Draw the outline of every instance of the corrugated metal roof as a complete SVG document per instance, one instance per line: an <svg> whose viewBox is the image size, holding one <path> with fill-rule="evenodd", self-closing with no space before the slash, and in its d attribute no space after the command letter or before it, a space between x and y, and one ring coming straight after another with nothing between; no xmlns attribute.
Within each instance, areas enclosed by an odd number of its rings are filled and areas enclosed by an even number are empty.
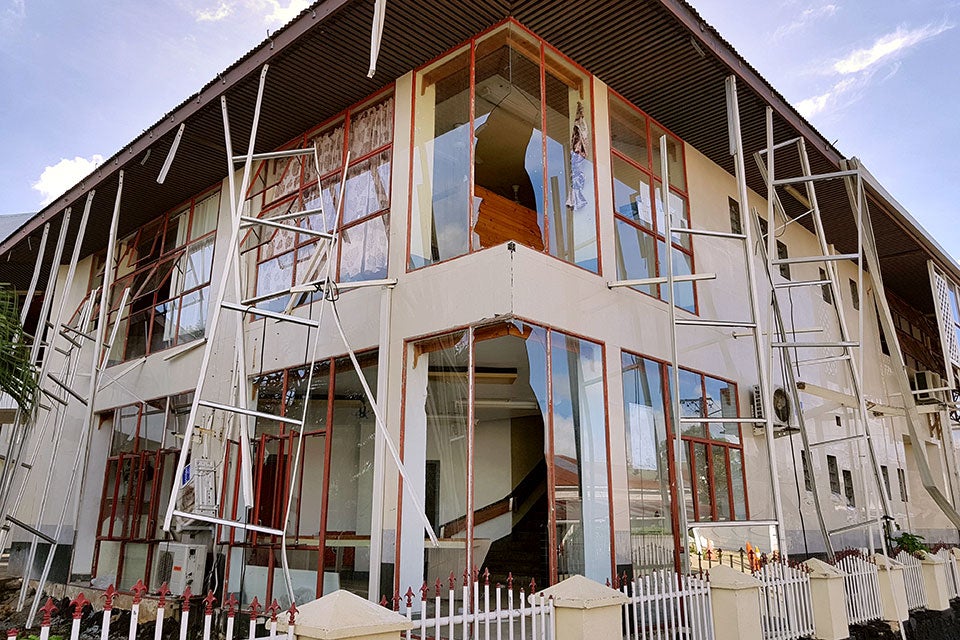
<svg viewBox="0 0 960 640"><path fill-rule="evenodd" d="M500 20L511 15L636 104L729 172L733 171L727 143L724 79L733 72L738 76L744 147L751 154L765 146L765 109L768 103L775 108L774 128L777 141L805 135L814 173L835 171L842 155L818 133L683 0L516 0L477 0L467 3L420 0L389 0L377 75L366 79L373 2L356 0L326 0L315 4L160 120L61 199L44 210L0 246L8 257L2 277L18 284L28 282L35 258L24 240L32 235L34 251L43 221L57 217L66 204L81 209L86 189L97 188L84 255L104 247L116 192L118 168L126 170L119 228L121 236L220 180L227 173L219 96L227 96L235 152L246 148L261 65L270 63L256 150L271 150ZM885 195L873 189L877 238L889 287L919 310L933 310L928 287L916 287L917 278L926 278L925 260L928 252L960 278L960 271L897 207L883 201ZM856 231L842 182L820 184L818 194L829 238L841 252L855 251ZM164 186L155 179L181 121L188 123L178 153ZM766 191L755 162L747 162L747 183L760 194ZM777 175L799 174L799 165L777 155ZM792 215L804 213L804 207L788 195L782 199ZM151 155L141 164L148 147Z"/></svg>

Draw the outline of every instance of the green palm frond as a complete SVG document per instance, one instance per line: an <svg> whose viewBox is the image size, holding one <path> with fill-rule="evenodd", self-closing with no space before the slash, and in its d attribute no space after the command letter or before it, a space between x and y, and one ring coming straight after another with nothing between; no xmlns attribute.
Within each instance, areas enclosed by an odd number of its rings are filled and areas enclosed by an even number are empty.
<svg viewBox="0 0 960 640"><path fill-rule="evenodd" d="M0 285L0 390L10 396L24 412L32 415L37 408L39 397L39 388L36 371L31 362L30 353L30 342L20 323L16 292L5 285Z"/></svg>

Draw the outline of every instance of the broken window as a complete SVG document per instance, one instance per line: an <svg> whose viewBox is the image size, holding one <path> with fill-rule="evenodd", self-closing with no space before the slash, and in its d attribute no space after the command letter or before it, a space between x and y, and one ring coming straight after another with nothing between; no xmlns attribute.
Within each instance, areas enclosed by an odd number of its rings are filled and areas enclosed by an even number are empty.
<svg viewBox="0 0 960 640"><path fill-rule="evenodd" d="M418 73L413 158L413 184L409 267L414 269L510 241L545 252L594 272L598 271L597 227L593 162L592 110L589 77L527 32L512 23L483 36ZM471 54L476 66L471 74Z"/></svg>
<svg viewBox="0 0 960 640"><path fill-rule="evenodd" d="M610 101L610 116L616 244L617 277L622 280L666 277L668 271L667 258L672 259L674 275L688 275L693 271L693 253L689 235L674 233L668 251L666 239L666 213L668 209L674 229L689 227L689 213L682 142L623 99L612 95ZM695 294L693 282L675 284L677 306L695 313ZM666 203L664 203L661 168L660 139L663 135L667 137L667 154L670 186ZM660 283L633 287L638 290L665 300L671 299L669 289ZM731 199L730 204L731 225L738 229L740 223L739 206Z"/></svg>
<svg viewBox="0 0 960 640"><path fill-rule="evenodd" d="M277 295L258 304L262 308L277 311L313 300L311 296L301 294L293 300L285 291L294 285L321 280L327 275L327 261L333 259L331 275L337 282L386 278L387 269L394 103L393 95L381 95L364 105L348 110L331 121L299 137L289 147L312 149L311 153L300 156L261 161L256 168L257 180L253 181L247 195L245 214L266 219L282 217L285 224L306 230L328 232L336 227L340 233L339 255L327 256L326 243L313 234L261 226L250 227L242 241L242 252L256 252L255 297ZM343 169L349 151L341 216L337 218Z"/></svg>
<svg viewBox="0 0 960 640"><path fill-rule="evenodd" d="M111 364L140 357L202 337L205 330L209 285L212 275L215 232L220 203L220 191L195 199L190 203L143 227L118 243L118 261L110 298L109 327L118 322L117 338L108 357ZM127 287L130 291L127 305L120 310L119 305Z"/></svg>

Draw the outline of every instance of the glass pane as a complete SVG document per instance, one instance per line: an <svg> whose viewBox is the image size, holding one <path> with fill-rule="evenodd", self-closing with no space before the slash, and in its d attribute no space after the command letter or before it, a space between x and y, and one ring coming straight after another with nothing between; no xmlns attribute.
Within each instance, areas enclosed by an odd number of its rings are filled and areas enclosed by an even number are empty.
<svg viewBox="0 0 960 640"><path fill-rule="evenodd" d="M273 415L281 415L281 404L284 388L284 372L275 372L254 378L253 387L257 401L256 408L257 412ZM262 418L256 418L255 434L276 434L280 432L279 422Z"/></svg>
<svg viewBox="0 0 960 640"><path fill-rule="evenodd" d="M211 277L214 245L215 238L211 237L190 246L181 260L181 268L183 280L182 288L174 291L186 291L208 283Z"/></svg>
<svg viewBox="0 0 960 640"><path fill-rule="evenodd" d="M176 324L179 300L174 300L161 303L155 306L152 323L153 323L150 342L150 351L153 352L172 346L176 333Z"/></svg>
<svg viewBox="0 0 960 640"><path fill-rule="evenodd" d="M348 170L344 199L343 224L347 224L388 208L389 204L391 165L391 152L388 150L352 166Z"/></svg>
<svg viewBox="0 0 960 640"><path fill-rule="evenodd" d="M114 516L113 509L115 504L114 495L116 487L118 460L110 458L107 462L107 468L101 504L98 527L98 536L112 537L111 528L114 522ZM122 525L116 524L117 534L119 536Z"/></svg>
<svg viewBox="0 0 960 640"><path fill-rule="evenodd" d="M139 437L139 451L156 451L160 449L163 443L164 432L166 420L166 398L146 403L143 408Z"/></svg>
<svg viewBox="0 0 960 640"><path fill-rule="evenodd" d="M728 382L705 376L704 380L706 393L706 412L708 417L720 417L729 418L738 416L737 407L736 386ZM709 435L711 439L724 441L736 444L740 443L740 429L738 423L708 423Z"/></svg>
<svg viewBox="0 0 960 640"><path fill-rule="evenodd" d="M319 174L323 176L340 168L343 162L343 142L344 126L341 122L322 132L311 140L316 149L316 154L319 160ZM308 184L316 180L317 174L312 157L308 157L307 165L305 170L304 183Z"/></svg>
<svg viewBox="0 0 960 640"><path fill-rule="evenodd" d="M130 315L124 359L132 359L146 355L147 344L151 321L151 310L147 309Z"/></svg>
<svg viewBox="0 0 960 640"><path fill-rule="evenodd" d="M653 236L644 232L623 220L616 219L616 255L618 280L653 278L657 276L656 254L655 243ZM652 295L658 295L659 285L652 284L632 287L636 290Z"/></svg>
<svg viewBox="0 0 960 640"><path fill-rule="evenodd" d="M669 209L671 216L671 224L674 229L689 228L689 219L685 198L671 191L669 195ZM663 202L663 194L660 179L654 179L654 195L658 233L662 238L666 232L665 208ZM690 251L691 243L690 234L682 234L674 232L672 236L674 244Z"/></svg>
<svg viewBox="0 0 960 640"><path fill-rule="evenodd" d="M203 337L205 329L210 287L208 286L183 296L179 322L178 343L183 343Z"/></svg>
<svg viewBox="0 0 960 640"><path fill-rule="evenodd" d="M294 255L293 251L257 264L256 296L259 296L284 290L292 286L293 282ZM289 293L283 296L259 303L258 306L264 309L280 312L285 309L289 300Z"/></svg>
<svg viewBox="0 0 960 640"><path fill-rule="evenodd" d="M650 163L648 152L647 135L647 120L644 115L619 98L611 96L609 104L610 112L611 143L612 147L641 166L647 168Z"/></svg>
<svg viewBox="0 0 960 640"><path fill-rule="evenodd" d="M743 477L742 451L738 449L729 449L730 467L730 478L732 489L733 497L734 519L739 520L746 519L747 515L746 508L746 494Z"/></svg>
<svg viewBox="0 0 960 640"><path fill-rule="evenodd" d="M365 596L367 592L367 578L370 568L369 544L371 527L375 433L376 429L374 413L369 406L359 378L349 359L341 358L336 361L334 414L329 436L331 440L331 462L328 493L324 571L337 573L340 588ZM374 390L377 385L376 353L361 355L361 365L366 383Z"/></svg>
<svg viewBox="0 0 960 640"><path fill-rule="evenodd" d="M674 284L676 292L676 306L695 314L694 282L678 282ZM676 248L671 246L674 274L675 276L692 274L692 257ZM662 241L658 241L659 258L661 263L661 275L665 275L667 266L663 262L666 253L666 244ZM669 297L668 287L664 286L661 290L661 299L668 301Z"/></svg>
<svg viewBox="0 0 960 640"><path fill-rule="evenodd" d="M413 164L412 204L410 230L410 267L416 268L468 253L470 164L470 52L464 49L419 73L417 79Z"/></svg>
<svg viewBox="0 0 960 640"><path fill-rule="evenodd" d="M164 240L163 253L168 253L178 247L182 246L187 241L187 231L190 219L190 213L189 208L170 216L167 222Z"/></svg>
<svg viewBox="0 0 960 640"><path fill-rule="evenodd" d="M341 234L342 245L341 249L340 282L386 278L387 274L388 244L389 233L386 214L345 230Z"/></svg>
<svg viewBox="0 0 960 640"><path fill-rule="evenodd" d="M313 434L304 436L302 458L294 492L294 502L292 506L291 519L287 526L288 533L295 540L295 544L308 545L319 545L321 510L323 499L323 485L325 458L325 434Z"/></svg>
<svg viewBox="0 0 960 640"><path fill-rule="evenodd" d="M146 576L147 551L149 545L145 544L140 544L128 543L123 545L123 563L122 576L117 585L118 588L123 591L129 591L136 582Z"/></svg>
<svg viewBox="0 0 960 640"><path fill-rule="evenodd" d="M694 459L694 476L693 481L696 488L697 508L697 521L709 521L714 520L711 507L711 488L710 475L707 456L707 445L700 443L693 443Z"/></svg>
<svg viewBox="0 0 960 640"><path fill-rule="evenodd" d="M589 79L558 56L547 50L545 54L544 80L545 84L547 135L547 198L551 232L550 253L594 272L598 271L596 213L592 125L593 119L590 98Z"/></svg>
<svg viewBox="0 0 960 640"><path fill-rule="evenodd" d="M681 417L699 417L705 414L704 401L700 375L686 370L681 369L679 373L679 383L680 387L679 400ZM691 423L680 425L680 432L685 436L705 438L704 424Z"/></svg>
<svg viewBox="0 0 960 640"><path fill-rule="evenodd" d="M726 459L725 453L728 448L716 445L711 446L713 473L713 477L715 490L717 513L717 520L729 520L731 515L731 510L729 490L729 483L727 474Z"/></svg>
<svg viewBox="0 0 960 640"><path fill-rule="evenodd" d="M653 213L649 177L634 166L614 155L613 160L614 194L614 207L617 214L637 224L647 228L653 230Z"/></svg>
<svg viewBox="0 0 960 640"><path fill-rule="evenodd" d="M140 407L138 404L119 408L115 417L115 421L111 450L111 456L115 456L121 453L130 453L135 451L136 443L137 429Z"/></svg>
<svg viewBox="0 0 960 640"><path fill-rule="evenodd" d="M393 132L393 97L391 96L383 101L351 116L349 137L351 157L358 158L368 154L377 149L392 142Z"/></svg>
<svg viewBox="0 0 960 640"><path fill-rule="evenodd" d="M479 203L474 228L479 247L489 247L511 240L540 251L545 248L544 229L544 148L540 83L539 45L520 32L507 28L492 33L477 44L475 79L475 100L474 195ZM559 163L563 162L563 147L555 151ZM567 181L557 174L557 189Z"/></svg>
<svg viewBox="0 0 960 640"><path fill-rule="evenodd" d="M631 556L635 570L673 566L673 545L671 523L670 482L663 396L661 364L625 353L622 356L622 374L626 444L626 457L630 523Z"/></svg>
<svg viewBox="0 0 960 640"><path fill-rule="evenodd" d="M670 185L675 188L686 191L684 168L683 145L678 139L667 133L655 123L651 123L650 127L653 152L653 171L656 176L661 176L660 151L660 139L663 135L667 135L667 150Z"/></svg>
<svg viewBox="0 0 960 640"><path fill-rule="evenodd" d="M216 229L220 203L220 193L219 191L194 204L194 208L190 238L192 240L197 238Z"/></svg>
<svg viewBox="0 0 960 640"><path fill-rule="evenodd" d="M551 332L551 351L554 453L553 457L556 515L556 543L558 551L558 571L562 577L576 573L601 582L609 576L611 568L609 492L607 484L606 427L605 421L602 348L597 344L555 332Z"/></svg>

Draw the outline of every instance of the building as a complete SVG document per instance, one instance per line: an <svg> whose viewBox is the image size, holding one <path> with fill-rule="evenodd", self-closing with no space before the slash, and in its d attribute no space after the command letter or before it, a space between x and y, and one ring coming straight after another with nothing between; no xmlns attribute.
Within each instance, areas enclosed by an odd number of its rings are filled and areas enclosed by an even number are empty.
<svg viewBox="0 0 960 640"><path fill-rule="evenodd" d="M153 591L183 566L175 553L194 554L193 584L268 599L303 601L340 586L372 598L483 565L500 581L510 574L546 584L577 572L600 581L623 572L694 564L692 553L746 546L801 555L825 552L814 503L815 481L826 528L841 529L831 544L881 547L879 520L884 488L896 526L932 540L956 541L960 495L953 407L959 267L867 171L832 147L687 4L673 0L597 3L479 1L467 4L389 0L376 74L368 78L373 2L323 0L252 51L0 243L2 277L27 292L46 223L51 244L36 274L59 283L52 295L35 297L31 318L65 311L46 364L79 398L54 384L20 458L32 469L5 475L13 558L28 562L32 525L59 544L51 578L130 588L141 577ZM771 381L762 385L753 341L728 325L677 330L679 409L699 423L671 419L673 316L740 322L750 305L748 267L729 238L672 234L669 252L661 180L668 169L667 206L675 225L740 235L769 213L767 184L752 156L767 147L765 109L770 106L775 143L803 138L814 175L859 171L882 272L861 273L855 260L788 261L820 252L808 194L788 184L777 191L790 223L767 224L780 263L767 280L767 261L752 250L762 310L776 288L791 335L842 343L836 310L850 317L879 483L862 440L852 440L858 414L835 347L801 349L825 366L802 369L803 394L795 397L785 368L800 366L778 352ZM842 178L816 185L825 238L842 255L857 253L862 240ZM726 86L734 77L745 154L742 193L731 156ZM309 149L253 162L247 181L224 143L224 104L234 153L242 156L258 113L255 153ZM213 308L222 287L234 287L228 260L236 245L247 315ZM677 280L675 313L664 283L610 288L617 281L669 276L668 253L676 276L716 273L715 280ZM337 287L327 287L357 363L340 337L331 308L311 286L329 267ZM912 420L900 384L906 375L921 383L922 421ZM781 425L755 426L753 403L765 394ZM238 412L222 409L247 397L258 416L245 435ZM72 210L61 258L51 265L54 239L68 206ZM799 157L777 156L777 175L801 175ZM85 205L90 212L72 279L70 262ZM176 514L164 532L171 490L184 483ZM231 239L236 212L274 224L244 221L239 243ZM205 404L189 424L199 372ZM808 439L836 441L810 450L801 444L800 417ZM336 253L322 253L327 230L340 238ZM189 426L189 468L176 467ZM246 521L246 530L209 522Z"/></svg>

